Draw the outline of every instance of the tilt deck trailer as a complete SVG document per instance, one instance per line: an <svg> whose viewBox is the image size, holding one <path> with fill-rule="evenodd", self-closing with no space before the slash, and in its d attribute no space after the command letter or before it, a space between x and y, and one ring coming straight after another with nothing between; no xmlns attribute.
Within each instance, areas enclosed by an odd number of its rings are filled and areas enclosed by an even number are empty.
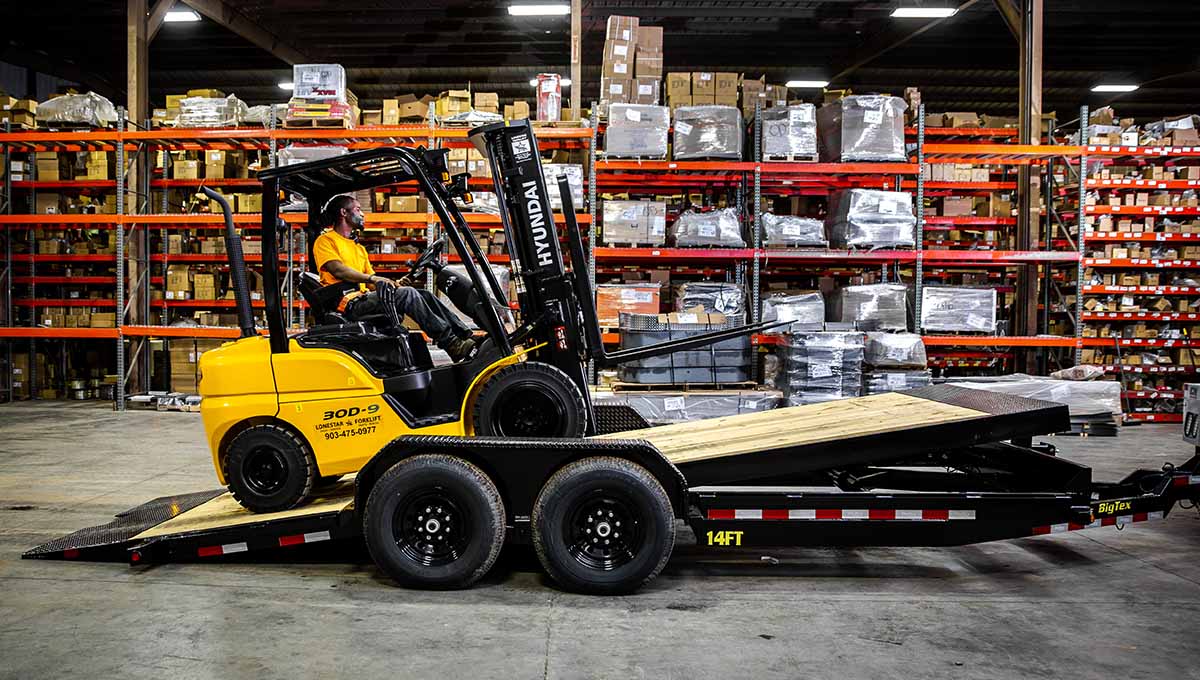
<svg viewBox="0 0 1200 680"><path fill-rule="evenodd" d="M587 359L602 365L703 345L763 327L750 326L645 348L608 353L602 345L585 263L587 259L565 178L559 178L571 271L559 248L532 126L523 122L478 127L468 136L490 159L523 315L522 326L508 333L486 295L504 306L505 297L450 198L467 195L465 175L449 178L444 151L380 149L263 172L263 260L277 263L275 240L277 194L281 188L322 196L416 177L432 201L469 274L447 293L459 308L473 311L500 354L514 356L515 348L566 375L564 385L579 387L585 437L457 436L413 433L380 420L379 432L392 432L353 477L314 491L303 504L276 512L251 512L224 489L164 497L125 511L109 524L84 529L26 552L26 558L117 559L137 564L200 559L341 539L364 541L376 565L405 586L465 588L489 571L505 543L532 544L547 572L566 589L601 594L630 593L654 578L670 558L678 519L688 523L705 546L898 545L956 545L1131 523L1165 517L1179 501L1200 501L1200 456L1160 470L1137 470L1118 483L1094 482L1089 468L1057 457L1052 446L1033 444L1032 438L1069 429L1067 406L946 385L653 428L629 409L590 404L583 377ZM366 364L359 325L324 323L290 338L284 331L275 267L264 269L270 347L256 334L245 289L237 289L244 338L221 349L256 346L272 363L275 377L305 387L303 371L281 372L310 341ZM382 377L386 400L377 412L389 418L422 407L417 381L428 369L418 362ZM286 421L288 413L305 411L307 403L280 391L254 397L274 406L275 417L255 420L285 430L298 442L314 435ZM231 265L244 268L231 220L226 219ZM203 407L218 415L225 399L207 393ZM497 400L498 415L522 401ZM313 406L337 410L336 396ZM520 411L517 423L540 414ZM432 247L418 262L437 258ZM521 393L532 400L536 385Z"/></svg>

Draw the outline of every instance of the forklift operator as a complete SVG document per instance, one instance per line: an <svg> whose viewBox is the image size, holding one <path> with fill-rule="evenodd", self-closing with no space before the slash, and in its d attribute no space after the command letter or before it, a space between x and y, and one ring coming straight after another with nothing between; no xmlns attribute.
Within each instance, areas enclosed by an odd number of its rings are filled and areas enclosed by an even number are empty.
<svg viewBox="0 0 1200 680"><path fill-rule="evenodd" d="M415 288L375 274L365 248L351 236L365 224L360 203L351 196L339 195L331 200L325 210L327 229L314 241L313 250L322 285L358 284L358 288L347 291L337 308L351 321L388 312L386 305L392 305L398 318L407 315L456 362L472 356L476 344L468 329L443 303L427 290Z"/></svg>

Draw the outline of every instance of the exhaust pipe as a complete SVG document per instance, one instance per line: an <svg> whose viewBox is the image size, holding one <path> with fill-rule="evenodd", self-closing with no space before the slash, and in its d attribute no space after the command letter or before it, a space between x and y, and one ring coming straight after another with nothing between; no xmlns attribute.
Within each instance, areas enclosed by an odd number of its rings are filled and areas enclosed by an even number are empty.
<svg viewBox="0 0 1200 680"><path fill-rule="evenodd" d="M224 217L226 250L230 265L240 329L242 338L257 336L250 299L247 280L247 273L241 240L235 230L230 205L223 195L207 187L201 187L201 191L210 199L220 205Z"/></svg>

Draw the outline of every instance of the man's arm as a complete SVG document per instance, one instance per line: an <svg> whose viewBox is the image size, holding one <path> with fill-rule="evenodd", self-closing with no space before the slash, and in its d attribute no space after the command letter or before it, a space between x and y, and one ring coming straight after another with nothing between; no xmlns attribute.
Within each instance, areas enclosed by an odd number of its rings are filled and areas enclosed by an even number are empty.
<svg viewBox="0 0 1200 680"><path fill-rule="evenodd" d="M345 282L359 284L363 283L373 285L397 285L393 280L381 276L365 274L350 267L339 260L329 260L324 264L322 268L338 279Z"/></svg>

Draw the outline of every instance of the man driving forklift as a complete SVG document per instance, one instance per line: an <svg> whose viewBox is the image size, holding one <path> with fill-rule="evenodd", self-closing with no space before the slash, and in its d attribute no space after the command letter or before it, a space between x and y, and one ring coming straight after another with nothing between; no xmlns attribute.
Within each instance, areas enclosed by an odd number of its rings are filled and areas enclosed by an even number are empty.
<svg viewBox="0 0 1200 680"><path fill-rule="evenodd" d="M407 315L456 362L470 357L477 346L470 331L444 304L428 291L407 285L407 278L400 282L375 274L366 250L352 235L365 224L360 202L350 195L338 195L331 199L325 210L327 229L314 241L313 252L323 287L343 292L336 309L353 321L383 313L392 314L398 319Z"/></svg>

